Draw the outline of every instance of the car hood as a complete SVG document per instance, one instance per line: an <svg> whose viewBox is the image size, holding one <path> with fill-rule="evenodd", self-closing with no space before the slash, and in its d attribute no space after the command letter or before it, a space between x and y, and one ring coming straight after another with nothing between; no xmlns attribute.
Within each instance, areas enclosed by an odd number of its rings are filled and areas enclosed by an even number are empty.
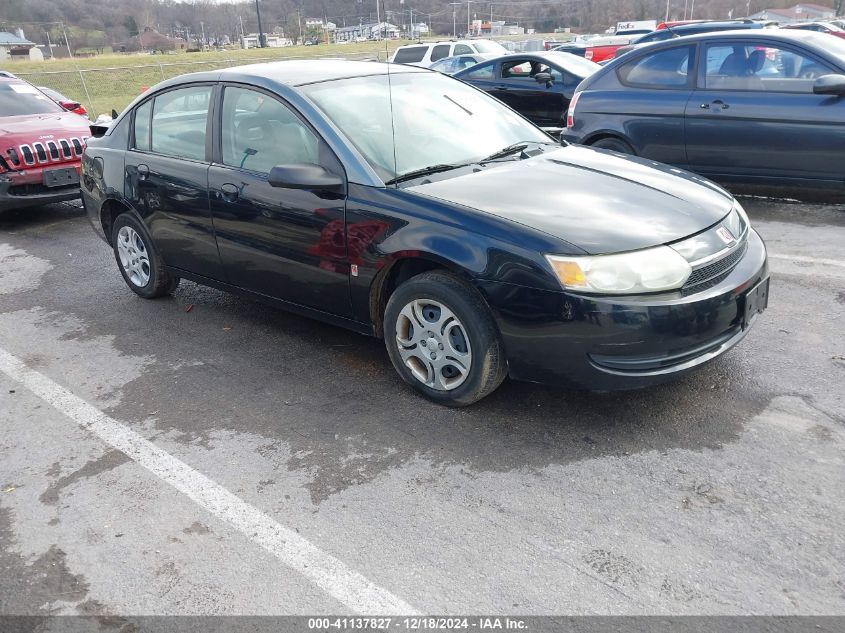
<svg viewBox="0 0 845 633"><path fill-rule="evenodd" d="M20 137L22 142L29 142L40 139L49 140L50 135L66 137L71 136L77 137L81 135L85 136L89 135L88 121L76 114L69 112L33 115L13 116L0 118L0 135L5 140L9 137Z"/></svg>
<svg viewBox="0 0 845 633"><path fill-rule="evenodd" d="M409 188L413 192L488 213L543 232L572 244L591 254L619 252L646 248L675 241L699 232L721 220L732 208L734 198L723 189L699 176L662 164L605 151L575 146L566 146L528 159L499 163L473 173L439 179Z"/></svg>

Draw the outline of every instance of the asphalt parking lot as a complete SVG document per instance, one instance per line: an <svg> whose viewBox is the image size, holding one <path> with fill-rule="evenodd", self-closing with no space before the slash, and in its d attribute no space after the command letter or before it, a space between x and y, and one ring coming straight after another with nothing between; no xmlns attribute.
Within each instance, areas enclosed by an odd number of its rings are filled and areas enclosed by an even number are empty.
<svg viewBox="0 0 845 633"><path fill-rule="evenodd" d="M94 235L80 207L65 203L0 218L0 614L317 614L411 610L423 613L600 614L845 614L845 253L845 207L747 198L745 208L770 249L771 303L743 343L716 362L674 383L645 391L611 394L570 392L511 382L477 405L460 411L441 408L416 396L395 374L380 342L184 281L172 298L145 302L126 289L109 248Z"/></svg>

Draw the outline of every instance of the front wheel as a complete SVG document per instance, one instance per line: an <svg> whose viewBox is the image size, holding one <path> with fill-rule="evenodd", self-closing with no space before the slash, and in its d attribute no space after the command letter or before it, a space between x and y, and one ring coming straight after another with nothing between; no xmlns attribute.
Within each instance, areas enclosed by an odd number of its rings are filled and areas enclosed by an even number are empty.
<svg viewBox="0 0 845 633"><path fill-rule="evenodd" d="M494 321L483 299L475 288L451 274L434 271L416 276L399 286L390 298L385 313L385 341L388 353L396 370L405 381L425 396L438 403L455 407L467 406L487 396L499 386L506 376L506 363L503 346Z"/></svg>
<svg viewBox="0 0 845 633"><path fill-rule="evenodd" d="M123 277L130 289L143 298L151 299L169 294L178 286L180 278L168 273L162 258L141 222L128 212L117 217L112 226L112 243L115 257Z"/></svg>

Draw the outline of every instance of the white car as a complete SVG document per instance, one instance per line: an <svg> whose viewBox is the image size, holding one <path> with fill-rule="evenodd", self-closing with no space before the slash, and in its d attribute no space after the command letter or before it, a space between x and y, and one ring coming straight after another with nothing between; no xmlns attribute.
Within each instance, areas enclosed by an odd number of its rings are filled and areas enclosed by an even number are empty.
<svg viewBox="0 0 845 633"><path fill-rule="evenodd" d="M498 56L509 53L503 46L494 41L481 39L473 39L471 40L457 40L423 43L400 46L389 59L389 62L424 67L429 67L435 62L443 58L462 55L485 54L490 54Z"/></svg>

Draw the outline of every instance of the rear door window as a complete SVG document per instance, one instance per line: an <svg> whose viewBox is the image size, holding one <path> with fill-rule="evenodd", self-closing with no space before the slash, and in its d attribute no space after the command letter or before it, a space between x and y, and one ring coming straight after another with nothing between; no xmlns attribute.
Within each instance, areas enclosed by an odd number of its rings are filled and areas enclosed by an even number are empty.
<svg viewBox="0 0 845 633"><path fill-rule="evenodd" d="M151 136L151 150L156 153L196 160L205 160L206 150L206 137L208 114L212 91L212 86L193 86L163 93L155 98L153 108Z"/></svg>
<svg viewBox="0 0 845 633"><path fill-rule="evenodd" d="M431 61L436 61L444 58L450 56L450 44L442 44L440 45L435 45L432 50L431 55Z"/></svg>
<svg viewBox="0 0 845 633"><path fill-rule="evenodd" d="M417 63L422 61L428 49L428 46L413 46L398 49L394 57L394 63Z"/></svg>
<svg viewBox="0 0 845 633"><path fill-rule="evenodd" d="M690 84L690 62L693 55L694 47L689 46L665 49L636 58L621 66L617 71L620 81L624 84L634 87L661 89L683 88Z"/></svg>
<svg viewBox="0 0 845 633"><path fill-rule="evenodd" d="M462 79L471 80L492 80L494 77L494 62L489 62L485 64L480 64L469 70L466 74L462 76Z"/></svg>

